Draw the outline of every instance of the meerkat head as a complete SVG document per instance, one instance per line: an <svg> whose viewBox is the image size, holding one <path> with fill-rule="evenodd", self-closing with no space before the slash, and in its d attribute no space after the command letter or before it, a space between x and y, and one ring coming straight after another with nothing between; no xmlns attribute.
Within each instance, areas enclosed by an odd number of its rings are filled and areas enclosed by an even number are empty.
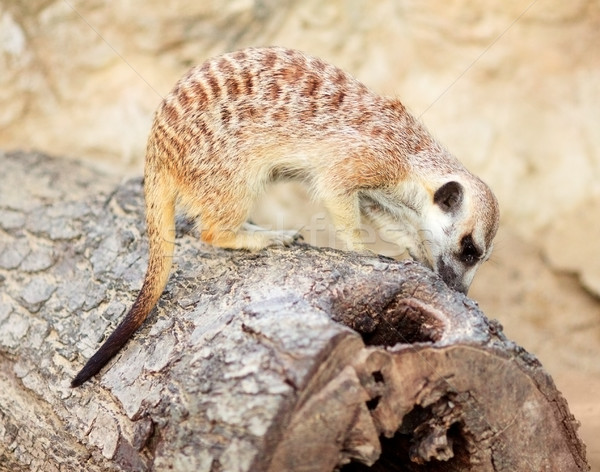
<svg viewBox="0 0 600 472"><path fill-rule="evenodd" d="M487 185L478 178L469 173L448 178L433 190L429 204L424 205L422 216L422 247L424 254L420 255L431 267L449 286L466 294L478 268L491 255L494 237L498 228L499 212L497 200Z"/></svg>
<svg viewBox="0 0 600 472"><path fill-rule="evenodd" d="M393 242L415 260L427 266L439 275L450 287L466 294L478 268L491 254L499 220L498 204L495 197L487 185L479 179L466 171L450 172L436 179L431 176L403 181L397 185L361 192L361 211L379 231L384 241Z"/></svg>

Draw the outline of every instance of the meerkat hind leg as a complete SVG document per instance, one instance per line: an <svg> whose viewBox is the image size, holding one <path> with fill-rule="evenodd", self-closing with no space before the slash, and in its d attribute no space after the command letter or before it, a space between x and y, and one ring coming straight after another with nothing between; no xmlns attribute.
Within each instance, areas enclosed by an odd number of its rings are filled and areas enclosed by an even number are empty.
<svg viewBox="0 0 600 472"><path fill-rule="evenodd" d="M200 199L193 189L182 195L181 200L182 206L187 216L195 219L197 229L201 240L214 246L231 249L244 249L255 251L274 245L291 245L298 237L296 231L269 231L247 222L251 205L256 199L256 195L242 185L231 185L235 191L221 188L204 188Z"/></svg>
<svg viewBox="0 0 600 472"><path fill-rule="evenodd" d="M219 247L234 249L245 249L253 251L259 250L269 246L290 246L298 237L298 233L293 230L284 230L278 231L266 230L253 224L245 222L236 230L211 230L207 232L203 232L203 240Z"/></svg>

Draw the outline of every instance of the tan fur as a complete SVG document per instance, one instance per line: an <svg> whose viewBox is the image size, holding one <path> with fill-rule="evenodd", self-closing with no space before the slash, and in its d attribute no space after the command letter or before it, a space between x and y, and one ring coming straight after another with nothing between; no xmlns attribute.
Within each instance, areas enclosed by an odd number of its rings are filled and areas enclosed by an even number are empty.
<svg viewBox="0 0 600 472"><path fill-rule="evenodd" d="M398 245L406 248L414 257L438 272L450 285L465 291L479 262L488 257L498 221L497 203L488 187L470 173L429 135L423 126L409 114L399 100L380 97L345 72L321 60L284 48L248 49L220 56L191 69L176 85L157 110L148 143L145 177L146 213L150 246L150 265L138 300L124 321L130 328L139 326L163 291L171 264L175 199L187 215L197 219L202 240L221 247L256 250L274 244L290 244L294 232L259 231L246 223L252 205L270 182L282 178L297 178L306 182L315 196L323 201L348 249L363 250L359 229L363 214L383 230L390 231ZM103 353L101 347L95 368L81 374L73 384L79 384L98 370L115 352ZM451 180L461 185L445 201L434 203L436 192ZM113 334L124 344L132 329Z"/></svg>

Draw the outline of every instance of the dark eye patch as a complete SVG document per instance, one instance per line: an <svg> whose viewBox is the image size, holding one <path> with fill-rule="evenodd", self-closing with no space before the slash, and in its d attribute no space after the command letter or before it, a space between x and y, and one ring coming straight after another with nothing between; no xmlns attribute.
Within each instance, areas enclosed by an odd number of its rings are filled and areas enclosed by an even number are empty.
<svg viewBox="0 0 600 472"><path fill-rule="evenodd" d="M458 255L458 259L463 263L468 266L472 266L476 264L481 258L483 253L474 243L471 235L465 235L461 240L461 249Z"/></svg>

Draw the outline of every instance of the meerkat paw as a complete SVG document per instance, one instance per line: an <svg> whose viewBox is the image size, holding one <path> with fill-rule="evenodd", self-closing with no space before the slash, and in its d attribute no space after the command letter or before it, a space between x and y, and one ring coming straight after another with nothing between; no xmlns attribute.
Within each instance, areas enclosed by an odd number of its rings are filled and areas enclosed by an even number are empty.
<svg viewBox="0 0 600 472"><path fill-rule="evenodd" d="M265 246L290 246L301 237L298 232L291 230L271 231L267 231L263 230L262 236L266 238L266 242Z"/></svg>
<svg viewBox="0 0 600 472"><path fill-rule="evenodd" d="M356 229L357 230L342 231L338 231L337 236L338 240L341 241L344 247L344 250L349 251L365 254L369 252L364 243L361 237L360 230Z"/></svg>
<svg viewBox="0 0 600 472"><path fill-rule="evenodd" d="M284 230L278 231L266 230L260 227L250 223L245 223L238 231L226 231L215 233L210 233L212 237L204 239L205 241L220 247L235 249L245 249L255 251L271 246L290 246L297 240L301 238L298 232L293 230Z"/></svg>
<svg viewBox="0 0 600 472"><path fill-rule="evenodd" d="M361 243L361 244L357 246L350 250L352 251L362 255L374 255L378 253L372 249L368 248L365 244Z"/></svg>
<svg viewBox="0 0 600 472"><path fill-rule="evenodd" d="M349 251L365 256L371 256L377 254L376 251L373 250L367 247L364 243L360 242L361 243L353 244L352 247L347 249Z"/></svg>

